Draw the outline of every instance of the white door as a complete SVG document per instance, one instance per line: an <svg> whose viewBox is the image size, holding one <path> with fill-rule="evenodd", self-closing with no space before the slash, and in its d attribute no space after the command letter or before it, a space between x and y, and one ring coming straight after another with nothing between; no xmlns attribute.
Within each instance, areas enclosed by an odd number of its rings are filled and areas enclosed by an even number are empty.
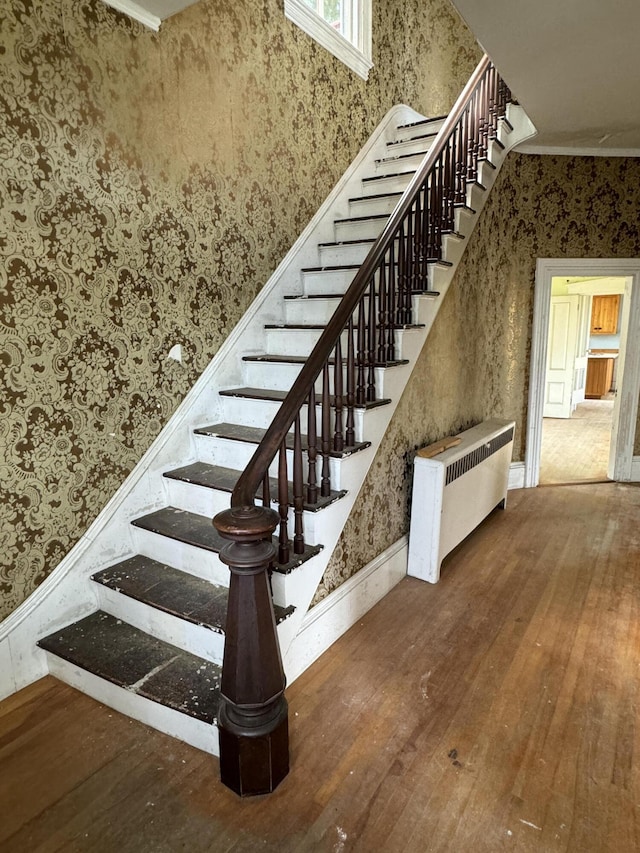
<svg viewBox="0 0 640 853"><path fill-rule="evenodd" d="M572 396L572 412L577 405L585 400L586 381L590 328L591 300L589 296L580 295L576 349L576 355L574 367L574 386Z"/></svg>
<svg viewBox="0 0 640 853"><path fill-rule="evenodd" d="M570 418L573 408L573 396L579 320L580 299L579 295L551 296L547 360L545 382L545 392L543 417Z"/></svg>

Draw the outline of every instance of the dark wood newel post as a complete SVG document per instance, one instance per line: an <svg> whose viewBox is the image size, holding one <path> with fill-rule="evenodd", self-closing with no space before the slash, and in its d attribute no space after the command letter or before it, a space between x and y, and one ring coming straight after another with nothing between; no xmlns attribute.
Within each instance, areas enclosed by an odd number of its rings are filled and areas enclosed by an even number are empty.
<svg viewBox="0 0 640 853"><path fill-rule="evenodd" d="M265 507L241 506L226 510L215 516L213 522L219 533L230 541L220 553L220 557L231 569L218 724L220 743L220 769L222 782L242 797L272 792L289 771L288 712L284 691L286 683L277 635L267 570L276 552L270 540L279 522L279 514Z"/></svg>

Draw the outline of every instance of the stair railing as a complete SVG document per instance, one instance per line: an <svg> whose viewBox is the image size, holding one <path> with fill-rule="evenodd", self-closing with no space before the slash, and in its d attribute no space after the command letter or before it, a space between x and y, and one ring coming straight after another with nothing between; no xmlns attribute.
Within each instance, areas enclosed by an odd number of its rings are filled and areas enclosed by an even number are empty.
<svg viewBox="0 0 640 853"><path fill-rule="evenodd" d="M455 233L455 210L466 205L467 187L477 181L479 164L487 157L490 142L497 139L499 120L504 119L511 94L486 55L480 62L327 325L233 491L230 509L218 514L212 521L222 536L230 540L220 555L231 571L219 716L221 780L241 795L265 793L274 789L288 771L288 724L284 674L278 642L270 590L269 569L274 558L280 566L304 554L303 506L331 496L330 457L356 445L355 411L377 403L375 369L397 360L396 331L412 324L412 296L429 292L430 266L441 260L445 235ZM272 511L268 469L277 466L279 512ZM288 456L292 457L292 490L288 482ZM293 509L293 541L289 537L289 514ZM306 484L303 466L303 448L307 451ZM302 434L303 423L308 431L304 448ZM262 504L256 507L255 496L260 491ZM275 546L271 540L277 527L279 531Z"/></svg>

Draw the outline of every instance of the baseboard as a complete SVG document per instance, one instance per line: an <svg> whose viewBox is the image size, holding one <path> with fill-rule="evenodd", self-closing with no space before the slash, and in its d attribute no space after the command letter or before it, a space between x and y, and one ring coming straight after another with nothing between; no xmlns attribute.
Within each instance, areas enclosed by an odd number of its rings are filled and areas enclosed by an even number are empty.
<svg viewBox="0 0 640 853"><path fill-rule="evenodd" d="M525 482L525 462L512 462L509 471L508 490L524 488Z"/></svg>
<svg viewBox="0 0 640 853"><path fill-rule="evenodd" d="M640 482L640 456L633 456L631 465L630 478L629 478L631 482Z"/></svg>
<svg viewBox="0 0 640 853"><path fill-rule="evenodd" d="M407 575L408 537L404 536L387 549L308 612L303 620L301 628L289 649L285 664L288 684L300 675L401 580Z"/></svg>

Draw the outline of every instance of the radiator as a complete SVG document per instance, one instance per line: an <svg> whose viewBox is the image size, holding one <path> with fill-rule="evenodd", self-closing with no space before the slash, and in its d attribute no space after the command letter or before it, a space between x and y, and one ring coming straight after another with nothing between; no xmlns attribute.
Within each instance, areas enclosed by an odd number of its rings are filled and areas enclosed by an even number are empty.
<svg viewBox="0 0 640 853"><path fill-rule="evenodd" d="M408 562L408 574L433 583L439 580L441 563L445 556L463 540L498 505L505 507L514 434L515 422L491 419L459 434L460 443L432 458L415 457Z"/></svg>

